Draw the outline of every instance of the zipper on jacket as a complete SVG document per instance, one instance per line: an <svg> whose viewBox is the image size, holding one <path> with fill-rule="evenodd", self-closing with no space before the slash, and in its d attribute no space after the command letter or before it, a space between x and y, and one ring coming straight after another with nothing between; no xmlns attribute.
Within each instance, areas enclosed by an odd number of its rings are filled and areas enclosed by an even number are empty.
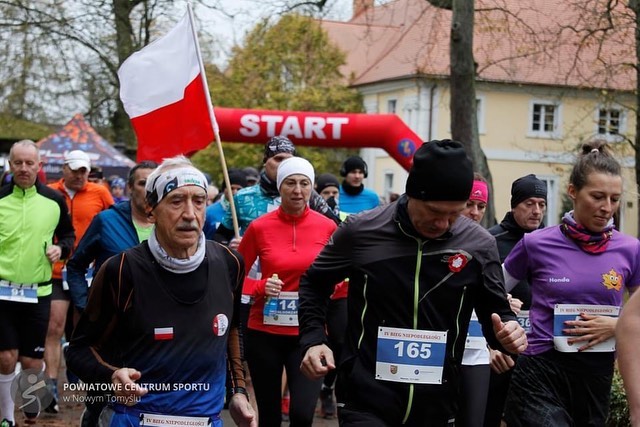
<svg viewBox="0 0 640 427"><path fill-rule="evenodd" d="M455 359L455 355L456 343L458 339L460 336L460 320L461 312L464 302L466 294L467 286L464 286L462 296L457 312L456 317L456 335L454 341L453 339L452 354L452 358Z"/></svg>
<svg viewBox="0 0 640 427"><path fill-rule="evenodd" d="M364 337L364 320L365 314L367 310L368 305L367 296L367 291L368 277L365 273L364 278L363 294L364 306L361 315L360 319L361 325L361 333L359 339L358 338L357 348L360 349L362 341Z"/></svg>
<svg viewBox="0 0 640 427"><path fill-rule="evenodd" d="M293 252L296 252L296 237L297 239L296 232L296 222L294 219L293 224Z"/></svg>
<svg viewBox="0 0 640 427"><path fill-rule="evenodd" d="M422 261L423 247L423 241L417 238L413 238L416 240L418 246L416 264L414 275L414 288L413 311L413 320L412 329L418 329L418 311L420 299L419 295L420 291L419 280ZM415 384L409 384L409 390L408 401L406 411L401 424L406 424L411 412L415 388Z"/></svg>

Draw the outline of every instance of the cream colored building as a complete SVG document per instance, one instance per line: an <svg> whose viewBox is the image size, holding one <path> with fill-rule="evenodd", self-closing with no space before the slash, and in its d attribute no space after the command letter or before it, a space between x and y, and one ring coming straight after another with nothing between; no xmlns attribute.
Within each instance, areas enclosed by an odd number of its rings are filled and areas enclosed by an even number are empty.
<svg viewBox="0 0 640 427"><path fill-rule="evenodd" d="M499 222L509 209L510 184L520 176L532 173L549 183L547 225L557 224L567 205L564 199L569 170L581 143L594 138L605 138L613 144L625 166L625 192L620 214L622 231L637 236L637 197L632 149L625 140L633 140L635 129L634 97L635 75L632 67L625 67L622 63L635 63L634 43L603 42L598 52L610 55L615 66L602 67L592 52L597 46L578 47L575 40L560 40L556 33L558 26L571 22L581 10L568 7L564 2L537 0L523 2L519 0L476 0L476 8L506 5L511 13L477 13L473 53L478 64L477 95L478 125L481 145L488 160L493 180L496 217ZM330 37L348 56L343 72L363 95L365 112L398 114L423 140L450 138L449 43L451 12L433 7L426 0L397 0L375 7L373 1L354 0L354 17L348 22L322 21ZM390 192L403 193L407 172L381 149L366 149L361 153L370 167L367 185L386 198ZM507 15L528 23L520 28L512 22L506 23Z"/></svg>

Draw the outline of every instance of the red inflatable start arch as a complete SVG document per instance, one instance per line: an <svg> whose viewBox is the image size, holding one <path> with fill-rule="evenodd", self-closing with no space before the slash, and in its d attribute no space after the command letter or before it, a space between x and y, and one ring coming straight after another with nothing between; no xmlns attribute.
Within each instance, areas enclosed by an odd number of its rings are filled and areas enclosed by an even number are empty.
<svg viewBox="0 0 640 427"><path fill-rule="evenodd" d="M366 148L371 147L383 149L408 171L415 151L422 144L422 140L397 116L392 114L354 114L238 109L217 107L215 113L220 131L220 137L222 141L254 143L264 144L269 137L279 135L289 137L296 145L344 148Z"/></svg>

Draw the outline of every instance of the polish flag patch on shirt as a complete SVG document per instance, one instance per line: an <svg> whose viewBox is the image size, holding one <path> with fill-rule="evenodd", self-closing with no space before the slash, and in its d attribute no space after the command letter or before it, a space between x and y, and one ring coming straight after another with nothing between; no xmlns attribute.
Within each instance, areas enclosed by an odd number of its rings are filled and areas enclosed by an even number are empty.
<svg viewBox="0 0 640 427"><path fill-rule="evenodd" d="M154 338L156 341L165 340L172 340L174 336L174 334L173 327L166 327L164 328L154 328Z"/></svg>

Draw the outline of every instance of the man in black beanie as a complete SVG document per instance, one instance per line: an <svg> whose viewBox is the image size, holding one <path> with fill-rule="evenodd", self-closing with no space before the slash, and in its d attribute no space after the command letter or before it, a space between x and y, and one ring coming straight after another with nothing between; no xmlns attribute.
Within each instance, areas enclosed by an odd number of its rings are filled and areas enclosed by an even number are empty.
<svg viewBox="0 0 640 427"><path fill-rule="evenodd" d="M340 193L341 211L350 214L357 213L377 207L380 203L378 194L369 189L365 188L363 181L368 175L368 168L366 163L360 156L351 156L345 160L340 170L340 174L344 179L342 184L339 189Z"/></svg>
<svg viewBox="0 0 640 427"><path fill-rule="evenodd" d="M501 262L503 262L516 244L525 234L544 227L543 218L546 210L547 196L547 184L532 174L517 178L512 184L511 191L511 209L505 216L501 223L490 228L488 232L495 237ZM492 370L491 374L484 425L488 427L500 427L512 371L515 364L515 358L497 351L490 350L490 362ZM531 301L531 295L530 286L527 280L522 280L510 291L515 302L521 304L521 309L524 313L528 313ZM520 317L525 318L524 314Z"/></svg>
<svg viewBox="0 0 640 427"><path fill-rule="evenodd" d="M340 184L337 178L333 175L329 173L324 173L317 176L314 188L317 193L320 194L338 217L342 220L346 219L347 214L343 213L341 214L339 202L340 198Z"/></svg>
<svg viewBox="0 0 640 427"><path fill-rule="evenodd" d="M522 352L527 347L526 337L510 308L505 291L496 243L490 234L475 222L461 215L471 192L473 179L472 164L459 141L444 140L425 143L416 151L406 185L406 192L397 202L346 218L300 281L299 298L300 344L306 353L301 368L311 378L322 377L339 364L336 392L341 426L365 425L370 426L446 426L455 418L458 386L458 374L472 310L475 309L487 341L503 351L515 354ZM327 344L325 328L327 302L334 284L349 276L348 307L348 322L344 347L337 362Z"/></svg>
<svg viewBox="0 0 640 427"><path fill-rule="evenodd" d="M260 179L260 173L256 168L249 166L242 168L242 170L246 176L247 181L247 185L250 186L258 184L258 183Z"/></svg>

